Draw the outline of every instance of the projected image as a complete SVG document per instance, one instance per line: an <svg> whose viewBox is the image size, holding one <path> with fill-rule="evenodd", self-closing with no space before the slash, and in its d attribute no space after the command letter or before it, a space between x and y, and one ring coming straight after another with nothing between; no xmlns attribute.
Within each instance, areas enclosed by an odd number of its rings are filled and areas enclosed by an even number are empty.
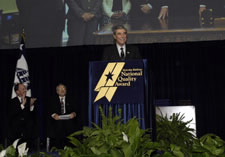
<svg viewBox="0 0 225 157"><path fill-rule="evenodd" d="M121 24L125 26L128 30L130 43L176 42L206 40L218 40L225 39L225 1L219 0L131 0L44 0L37 1L15 0L2 0L0 3L0 33L1 44L0 48L13 48L19 43L19 34L24 31L26 35L26 43L27 47L50 47L69 46L84 45L107 44L112 44L112 33L111 29L114 25Z"/></svg>

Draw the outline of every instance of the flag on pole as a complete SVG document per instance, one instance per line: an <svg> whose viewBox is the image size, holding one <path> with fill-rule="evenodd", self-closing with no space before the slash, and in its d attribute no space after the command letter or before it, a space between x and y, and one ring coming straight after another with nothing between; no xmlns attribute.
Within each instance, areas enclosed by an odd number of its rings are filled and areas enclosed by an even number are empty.
<svg viewBox="0 0 225 157"><path fill-rule="evenodd" d="M14 81L14 85L16 84L19 83L23 83L27 88L27 96L31 96L30 81L29 76L29 72L28 67L25 56L25 48L24 35L22 35L21 38L20 49L20 53L19 57L17 61L15 72ZM14 87L13 85L12 91L12 95L11 98L17 97L16 96L16 92L15 94Z"/></svg>

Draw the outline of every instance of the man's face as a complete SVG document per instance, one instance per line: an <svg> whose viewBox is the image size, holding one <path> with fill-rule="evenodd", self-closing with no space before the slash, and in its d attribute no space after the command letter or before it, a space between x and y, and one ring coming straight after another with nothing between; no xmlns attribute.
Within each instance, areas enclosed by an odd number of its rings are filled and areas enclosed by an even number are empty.
<svg viewBox="0 0 225 157"><path fill-rule="evenodd" d="M65 86L64 85L60 85L57 87L57 91L56 91L58 95L62 97L65 96L67 91Z"/></svg>
<svg viewBox="0 0 225 157"><path fill-rule="evenodd" d="M127 31L124 29L117 29L115 34L113 36L116 41L116 43L117 43L121 46L123 46L127 41Z"/></svg>
<svg viewBox="0 0 225 157"><path fill-rule="evenodd" d="M25 85L23 84L19 84L18 90L16 92L17 95L21 97L25 97L27 92L27 89Z"/></svg>

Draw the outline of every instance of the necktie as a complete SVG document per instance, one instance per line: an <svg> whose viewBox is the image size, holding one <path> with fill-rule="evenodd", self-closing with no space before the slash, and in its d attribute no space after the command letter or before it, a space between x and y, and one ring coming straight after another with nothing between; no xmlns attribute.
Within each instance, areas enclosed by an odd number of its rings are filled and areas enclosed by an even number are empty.
<svg viewBox="0 0 225 157"><path fill-rule="evenodd" d="M124 59L125 58L125 54L123 48L119 48L121 49L121 58Z"/></svg>
<svg viewBox="0 0 225 157"><path fill-rule="evenodd" d="M61 109L61 114L64 114L64 105L63 98L60 99Z"/></svg>
<svg viewBox="0 0 225 157"><path fill-rule="evenodd" d="M113 0L113 3L112 12L118 11L122 11L122 0Z"/></svg>

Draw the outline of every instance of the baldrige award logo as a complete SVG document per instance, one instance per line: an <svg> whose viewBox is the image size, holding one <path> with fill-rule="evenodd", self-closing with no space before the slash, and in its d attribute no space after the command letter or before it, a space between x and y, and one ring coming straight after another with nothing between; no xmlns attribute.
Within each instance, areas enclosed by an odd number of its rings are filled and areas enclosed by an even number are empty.
<svg viewBox="0 0 225 157"><path fill-rule="evenodd" d="M119 87L132 87L132 83L137 81L137 80L139 76L143 76L143 69L135 68L126 69L124 68L125 64L125 62L111 62L113 63L108 63L97 84L94 90L94 91L98 92L98 93L94 101L95 102L96 102L104 97L110 102L115 94L115 93Z"/></svg>

